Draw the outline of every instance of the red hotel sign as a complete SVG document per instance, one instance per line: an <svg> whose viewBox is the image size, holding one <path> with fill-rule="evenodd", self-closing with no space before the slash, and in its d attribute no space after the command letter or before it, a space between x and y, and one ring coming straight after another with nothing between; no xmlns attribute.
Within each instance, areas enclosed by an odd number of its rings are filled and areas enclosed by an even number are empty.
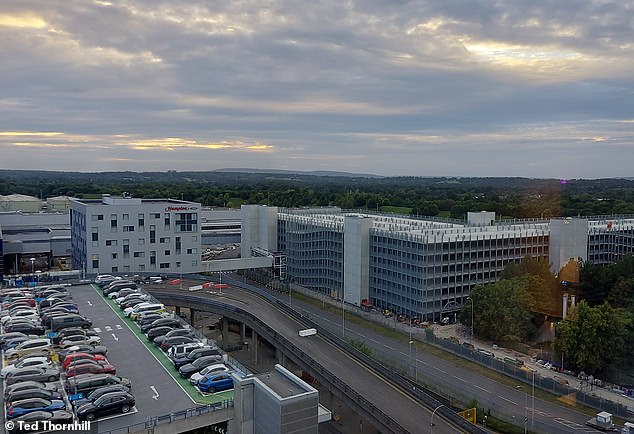
<svg viewBox="0 0 634 434"><path fill-rule="evenodd" d="M191 206L169 206L165 208L165 211L169 211L167 212L174 211L197 211L198 209L197 207Z"/></svg>

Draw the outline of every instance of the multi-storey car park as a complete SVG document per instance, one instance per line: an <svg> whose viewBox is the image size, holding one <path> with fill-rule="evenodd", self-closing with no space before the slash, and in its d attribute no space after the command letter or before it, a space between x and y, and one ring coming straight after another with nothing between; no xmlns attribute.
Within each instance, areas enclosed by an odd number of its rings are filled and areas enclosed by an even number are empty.
<svg viewBox="0 0 634 434"><path fill-rule="evenodd" d="M285 278L321 293L357 306L367 304L423 320L439 320L448 312L456 311L465 301L474 286L495 282L507 264L519 261L527 255L548 260L556 274L571 259L607 263L633 250L634 218L601 217L568 219L496 221L494 212L469 213L466 221L434 220L427 218L414 218L354 211L350 212L336 208L292 209L248 205L242 207L242 258L268 252L285 257L284 266L278 271Z"/></svg>

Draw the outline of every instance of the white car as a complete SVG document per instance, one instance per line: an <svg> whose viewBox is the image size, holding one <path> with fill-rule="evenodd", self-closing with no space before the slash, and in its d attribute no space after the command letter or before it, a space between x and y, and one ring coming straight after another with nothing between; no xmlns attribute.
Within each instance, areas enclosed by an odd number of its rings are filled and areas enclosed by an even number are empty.
<svg viewBox="0 0 634 434"><path fill-rule="evenodd" d="M125 311L123 311L126 316L130 316L130 314L135 310L133 309L143 307L145 306L149 306L153 304L154 303L146 302L142 302L132 307L130 307L123 310Z"/></svg>
<svg viewBox="0 0 634 434"><path fill-rule="evenodd" d="M26 309L24 310L20 310L9 315L2 317L0 321L3 325L10 320L16 319L21 318L19 319L39 320L39 316L36 310Z"/></svg>
<svg viewBox="0 0 634 434"><path fill-rule="evenodd" d="M115 301L119 306L124 303L135 298L137 298L141 300L146 301L150 299L150 295L145 293L136 293L129 295L129 296L116 298Z"/></svg>
<svg viewBox="0 0 634 434"><path fill-rule="evenodd" d="M199 380L203 378L205 375L210 374L222 372L230 371L230 368L223 364L215 364L206 367L200 371L195 373L190 376L189 381L192 385L197 385Z"/></svg>
<svg viewBox="0 0 634 434"><path fill-rule="evenodd" d="M19 370L27 368L36 367L52 368L53 364L47 356L32 356L19 361L14 364L6 366L0 370L0 378L6 378L10 373L19 371Z"/></svg>
<svg viewBox="0 0 634 434"><path fill-rule="evenodd" d="M98 336L72 335L74 336L69 336L61 341L58 345L59 347L64 349L67 348L72 347L79 344L95 346L97 345L101 345L101 338Z"/></svg>

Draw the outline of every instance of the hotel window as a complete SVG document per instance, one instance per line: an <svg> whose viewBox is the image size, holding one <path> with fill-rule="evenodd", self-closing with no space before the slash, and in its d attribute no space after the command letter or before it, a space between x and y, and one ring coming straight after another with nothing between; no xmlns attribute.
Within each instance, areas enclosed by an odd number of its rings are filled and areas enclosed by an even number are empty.
<svg viewBox="0 0 634 434"><path fill-rule="evenodd" d="M118 225L117 220L117 216L116 214L112 214L111 217L111 232L117 232L117 227Z"/></svg>
<svg viewBox="0 0 634 434"><path fill-rule="evenodd" d="M170 256L171 252L170 250L165 250L164 253L165 256Z"/></svg>
<svg viewBox="0 0 634 434"><path fill-rule="evenodd" d="M107 245L105 246L117 246L118 244L118 240L106 240L105 244Z"/></svg>
<svg viewBox="0 0 634 434"><path fill-rule="evenodd" d="M156 226L154 225L150 225L150 239L149 241L151 244L156 243Z"/></svg>
<svg viewBox="0 0 634 434"><path fill-rule="evenodd" d="M123 226L123 232L133 232L134 230L134 226Z"/></svg>
<svg viewBox="0 0 634 434"><path fill-rule="evenodd" d="M139 230L144 230L144 224L145 220L144 218L144 214L138 214L138 222Z"/></svg>
<svg viewBox="0 0 634 434"><path fill-rule="evenodd" d="M153 219L160 219L160 213L152 213L151 212L150 217Z"/></svg>
<svg viewBox="0 0 634 434"><path fill-rule="evenodd" d="M178 213L175 220L176 228L177 232L196 232L198 229L197 213Z"/></svg>
<svg viewBox="0 0 634 434"><path fill-rule="evenodd" d="M138 245L145 245L145 238L139 238L138 241Z"/></svg>
<svg viewBox="0 0 634 434"><path fill-rule="evenodd" d="M171 222L171 217L169 213L165 213L164 216L164 228L169 231Z"/></svg>
<svg viewBox="0 0 634 434"><path fill-rule="evenodd" d="M170 263L160 263L160 268L162 269L166 269L170 268Z"/></svg>
<svg viewBox="0 0 634 434"><path fill-rule="evenodd" d="M130 214L123 214L122 216L122 220L127 221L128 221L130 216L128 215Z"/></svg>

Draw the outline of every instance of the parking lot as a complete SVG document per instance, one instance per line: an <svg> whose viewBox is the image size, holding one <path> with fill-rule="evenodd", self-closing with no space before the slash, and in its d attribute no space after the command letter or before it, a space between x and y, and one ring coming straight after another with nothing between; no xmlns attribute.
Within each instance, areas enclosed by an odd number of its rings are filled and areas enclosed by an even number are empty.
<svg viewBox="0 0 634 434"><path fill-rule="evenodd" d="M98 422L98 432L109 431L144 422L152 418L167 415L201 405L214 403L233 398L232 390L210 394L204 394L200 392L184 378L179 377L178 373L165 354L152 344L140 330L138 325L125 316L112 300L106 299L96 287L90 284L68 287L72 302L78 306L79 313L92 321L91 331L99 338L100 344L107 347L107 363L116 366L116 375L130 379L131 383L130 393L134 394L135 404L129 411L100 418ZM69 398L62 385L64 370L60 380L56 381L57 389L62 392L67 409L73 409L69 404ZM5 412L2 412L2 424L5 424ZM44 338L53 336L52 332L47 332ZM57 361L57 354L53 353L53 361ZM3 358L2 367L8 364Z"/></svg>

